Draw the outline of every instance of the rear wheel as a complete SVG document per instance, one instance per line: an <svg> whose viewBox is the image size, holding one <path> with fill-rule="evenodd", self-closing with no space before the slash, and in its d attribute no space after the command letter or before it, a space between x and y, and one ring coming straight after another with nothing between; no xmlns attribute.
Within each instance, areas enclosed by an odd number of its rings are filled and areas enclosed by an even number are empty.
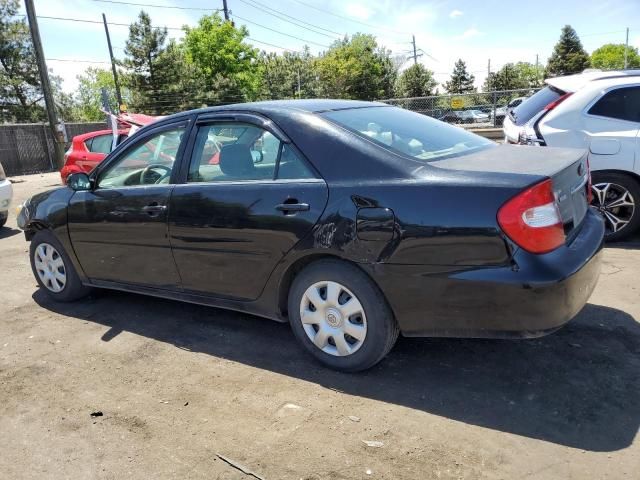
<svg viewBox="0 0 640 480"><path fill-rule="evenodd" d="M325 365L340 371L360 371L371 367L377 363L390 351L398 337L399 331L392 313L382 293L372 281L357 267L338 260L321 260L310 265L297 275L290 290L288 305L289 319L294 333L304 348Z"/></svg>
<svg viewBox="0 0 640 480"><path fill-rule="evenodd" d="M611 172L593 172L592 177L593 205L601 214L605 221L605 240L610 241L617 241L622 240L637 231L640 226L640 184L634 179L626 174Z"/></svg>
<svg viewBox="0 0 640 480"><path fill-rule="evenodd" d="M30 260L33 273L40 287L52 298L58 301L67 302L74 301L87 295L91 289L83 285L75 270L71 261L56 237L49 230L41 230L36 233L31 242L30 249Z"/></svg>

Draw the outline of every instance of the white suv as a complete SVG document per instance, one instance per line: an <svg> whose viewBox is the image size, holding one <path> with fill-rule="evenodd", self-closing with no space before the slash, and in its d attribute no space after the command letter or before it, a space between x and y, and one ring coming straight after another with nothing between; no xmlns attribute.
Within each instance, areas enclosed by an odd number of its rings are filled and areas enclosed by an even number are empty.
<svg viewBox="0 0 640 480"><path fill-rule="evenodd" d="M640 228L640 70L619 71L586 71L582 74L546 79L546 86L510 112L504 122L505 141L509 143L588 149L594 196L593 204L603 215L606 221L606 235L608 240L621 240Z"/></svg>

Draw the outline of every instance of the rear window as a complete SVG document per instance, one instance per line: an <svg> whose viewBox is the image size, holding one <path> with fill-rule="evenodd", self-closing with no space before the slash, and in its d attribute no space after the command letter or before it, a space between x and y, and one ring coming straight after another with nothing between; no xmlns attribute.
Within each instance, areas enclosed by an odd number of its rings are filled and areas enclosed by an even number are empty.
<svg viewBox="0 0 640 480"><path fill-rule="evenodd" d="M526 99L512 110L509 114L514 123L519 126L523 125L533 118L537 114L543 110L545 106L561 97L565 92L554 87L548 86Z"/></svg>
<svg viewBox="0 0 640 480"><path fill-rule="evenodd" d="M85 142L88 148L91 152L107 154L111 152L113 137L110 133L109 135L103 135L97 136L90 140L90 142Z"/></svg>
<svg viewBox="0 0 640 480"><path fill-rule="evenodd" d="M636 122L640 122L640 87L628 87L626 88L618 88L607 93L591 107L588 114Z"/></svg>
<svg viewBox="0 0 640 480"><path fill-rule="evenodd" d="M391 151L422 161L427 162L446 157L468 153L483 148L495 145L492 141L466 131L461 128L449 125L424 115L394 107L366 107L325 112L320 115L375 143Z"/></svg>

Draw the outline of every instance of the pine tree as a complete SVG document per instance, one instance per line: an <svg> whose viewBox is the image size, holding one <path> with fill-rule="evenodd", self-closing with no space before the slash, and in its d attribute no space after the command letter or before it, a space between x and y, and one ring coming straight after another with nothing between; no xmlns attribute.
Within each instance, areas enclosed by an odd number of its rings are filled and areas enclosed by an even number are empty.
<svg viewBox="0 0 640 480"><path fill-rule="evenodd" d="M455 64L450 80L445 83L444 87L448 93L453 94L467 93L477 91L474 85L475 77L467 71L466 63L460 58Z"/></svg>
<svg viewBox="0 0 640 480"><path fill-rule="evenodd" d="M558 42L555 46L552 54L548 61L546 76L559 76L582 72L582 71L590 66L590 61L589 56L584 49L576 32L570 25L565 25L562 30L560 38Z"/></svg>
<svg viewBox="0 0 640 480"><path fill-rule="evenodd" d="M167 114L169 109L165 109L162 105L167 105L162 93L167 80L162 73L163 68L160 61L161 56L165 49L164 45L167 37L167 28L152 27L150 16L145 12L141 10L137 22L130 25L128 38L125 44L125 59L123 64L129 73L124 76L124 82L130 89L132 93L132 107L149 114Z"/></svg>

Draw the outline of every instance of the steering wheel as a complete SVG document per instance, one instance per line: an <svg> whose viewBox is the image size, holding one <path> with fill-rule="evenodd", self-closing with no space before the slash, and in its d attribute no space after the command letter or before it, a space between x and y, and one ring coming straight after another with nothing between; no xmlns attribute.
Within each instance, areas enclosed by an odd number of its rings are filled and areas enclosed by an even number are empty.
<svg viewBox="0 0 640 480"><path fill-rule="evenodd" d="M152 183L157 184L161 183L161 181L170 176L172 169L162 164L151 164L144 168L144 169L141 173L140 180L142 184ZM164 171L158 179L154 181L148 181L148 176L150 171L155 169L160 169Z"/></svg>

